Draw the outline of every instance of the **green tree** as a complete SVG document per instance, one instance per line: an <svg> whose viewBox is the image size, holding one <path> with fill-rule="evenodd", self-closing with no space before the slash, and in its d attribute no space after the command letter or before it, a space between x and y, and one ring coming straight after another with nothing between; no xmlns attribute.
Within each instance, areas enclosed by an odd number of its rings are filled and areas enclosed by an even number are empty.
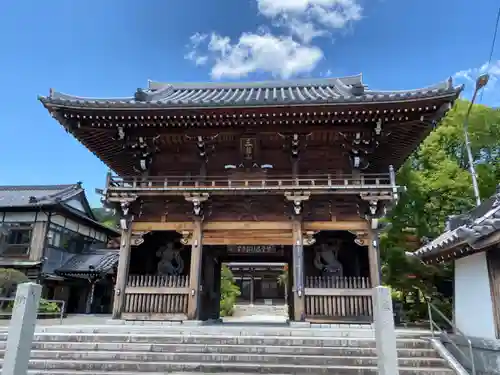
<svg viewBox="0 0 500 375"><path fill-rule="evenodd" d="M221 288L220 311L220 316L231 316L234 312L234 307L236 302L236 298L241 295L239 286L235 283L233 274L230 269L226 265L222 265L221 276Z"/></svg>
<svg viewBox="0 0 500 375"><path fill-rule="evenodd" d="M0 296L4 298L9 298L13 297L17 289L17 285L22 283L29 282L28 277L22 272L15 269L5 268L0 268Z"/></svg>
<svg viewBox="0 0 500 375"><path fill-rule="evenodd" d="M450 266L424 266L419 262L405 256L405 252L416 250L408 241L409 230L417 239L426 238L433 239L443 232L448 216L465 212L474 207L475 203L464 140L463 123L469 103L460 99L439 125L424 141L418 150L414 152L398 172L397 178L398 184L407 186L407 192L403 194L399 204L387 219L392 225L391 229L381 237L382 270L384 283L405 293L411 293L416 283L427 294L436 294L436 285L442 280L452 276ZM492 195L500 178L500 111L481 105L474 105L469 121L469 132L474 162L478 176L481 195L483 199ZM409 275L417 275L417 278L409 278Z"/></svg>
<svg viewBox="0 0 500 375"><path fill-rule="evenodd" d="M102 224L109 227L109 228L116 229L118 226L119 219L114 210L107 209L103 207L99 207L97 208L93 208L92 211L97 220Z"/></svg>

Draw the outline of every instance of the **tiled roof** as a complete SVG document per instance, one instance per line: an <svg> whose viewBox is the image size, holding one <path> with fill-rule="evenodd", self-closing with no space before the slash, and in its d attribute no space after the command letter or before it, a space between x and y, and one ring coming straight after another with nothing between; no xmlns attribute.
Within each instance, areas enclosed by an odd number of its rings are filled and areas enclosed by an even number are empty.
<svg viewBox="0 0 500 375"><path fill-rule="evenodd" d="M23 209L38 208L42 206L48 206L57 205L66 211L76 216L97 227L101 228L107 232L117 236L119 232L96 221L91 212L87 213L76 209L65 203L72 198L85 192L80 182L75 184L58 185L6 186L0 186L0 209L5 211L11 208Z"/></svg>
<svg viewBox="0 0 500 375"><path fill-rule="evenodd" d="M106 273L110 272L118 262L119 256L119 252L116 250L94 250L93 252L81 254L77 254L70 258L67 262L57 269L55 271L56 274L63 275L84 275Z"/></svg>
<svg viewBox="0 0 500 375"><path fill-rule="evenodd" d="M343 104L366 102L393 102L424 98L429 98L443 96L458 95L462 88L453 86L451 79L429 87L414 90L396 91L384 91L370 90L363 84L361 75L337 78L284 81L249 82L227 83L187 83L177 84L154 82L150 81L147 89L138 89L133 97L101 99L78 97L57 92L52 90L48 97L38 97L45 104L77 107L100 108L114 107L119 108L168 108L191 107L210 107L231 106L240 107L286 105Z"/></svg>
<svg viewBox="0 0 500 375"><path fill-rule="evenodd" d="M485 212L481 217L473 217L467 222L455 228L445 232L435 239L413 253L416 257L423 258L433 256L462 244L472 245L480 240L484 239L496 232L500 230L500 193L498 193L484 202L482 205L472 212L477 211Z"/></svg>
<svg viewBox="0 0 500 375"><path fill-rule="evenodd" d="M28 186L0 186L0 208L35 207L46 205L56 204L60 202L68 199L84 191L80 184L72 184L70 185L50 185Z"/></svg>

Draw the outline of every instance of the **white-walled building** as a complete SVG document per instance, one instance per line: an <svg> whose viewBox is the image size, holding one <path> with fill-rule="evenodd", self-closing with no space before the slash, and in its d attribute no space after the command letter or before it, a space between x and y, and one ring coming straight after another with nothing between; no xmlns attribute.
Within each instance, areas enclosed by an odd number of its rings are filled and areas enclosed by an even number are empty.
<svg viewBox="0 0 500 375"><path fill-rule="evenodd" d="M454 262L454 322L457 328L465 335L487 339L500 339L500 190L471 212L449 219L447 231L431 242L416 251L414 255L426 263Z"/></svg>
<svg viewBox="0 0 500 375"><path fill-rule="evenodd" d="M43 296L48 299L65 300L67 312L100 312L103 304L110 305L112 298L112 275L118 260L118 252L106 248L110 239L119 236L118 232L99 223L92 212L81 183L67 185L17 186L0 186L0 267L19 269L31 279L44 285Z"/></svg>

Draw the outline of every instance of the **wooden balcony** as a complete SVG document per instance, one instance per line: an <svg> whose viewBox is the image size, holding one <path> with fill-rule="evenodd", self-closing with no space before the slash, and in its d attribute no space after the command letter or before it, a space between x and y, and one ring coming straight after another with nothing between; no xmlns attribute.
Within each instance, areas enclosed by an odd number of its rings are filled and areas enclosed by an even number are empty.
<svg viewBox="0 0 500 375"><path fill-rule="evenodd" d="M395 183L392 173L378 173L376 174L365 174L336 176L327 174L319 175L301 175L294 178L290 175L286 176L273 175L259 176L249 174L245 176L209 176L205 177L195 176L188 177L184 176L123 177L108 175L106 187L106 198L121 197L130 194L142 196L170 196L192 194L229 195L227 194L248 195L271 194L281 195L285 192L308 192L312 194L345 194L376 193L392 200L392 195L402 190Z"/></svg>

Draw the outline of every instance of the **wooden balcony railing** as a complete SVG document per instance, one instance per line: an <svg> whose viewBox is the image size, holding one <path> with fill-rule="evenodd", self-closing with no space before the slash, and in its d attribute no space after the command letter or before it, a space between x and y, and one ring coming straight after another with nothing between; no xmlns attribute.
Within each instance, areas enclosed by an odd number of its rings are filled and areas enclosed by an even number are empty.
<svg viewBox="0 0 500 375"><path fill-rule="evenodd" d="M308 320L320 322L371 322L373 313L372 306L372 291L368 277L336 277L324 276L322 277L306 277L305 284L305 299L306 316Z"/></svg>
<svg viewBox="0 0 500 375"><path fill-rule="evenodd" d="M125 307L122 316L124 319L137 320L175 320L184 319L187 313L187 309L189 292L189 276L163 276L141 275L130 275L127 284L125 291Z"/></svg>
<svg viewBox="0 0 500 375"><path fill-rule="evenodd" d="M144 177L136 176L128 177L108 176L106 189L108 194L137 193L143 195L178 195L186 193L208 193L212 194L243 193L261 194L266 193L283 193L283 191L310 191L316 194L327 193L359 193L365 191L386 191L390 193L400 189L395 185L390 173L379 173L375 174L365 174L336 176L327 174L319 175L301 175L294 178L290 175L285 176L271 175L265 177L249 175L245 178L233 178L229 176L210 176L206 177L196 176L162 176Z"/></svg>

